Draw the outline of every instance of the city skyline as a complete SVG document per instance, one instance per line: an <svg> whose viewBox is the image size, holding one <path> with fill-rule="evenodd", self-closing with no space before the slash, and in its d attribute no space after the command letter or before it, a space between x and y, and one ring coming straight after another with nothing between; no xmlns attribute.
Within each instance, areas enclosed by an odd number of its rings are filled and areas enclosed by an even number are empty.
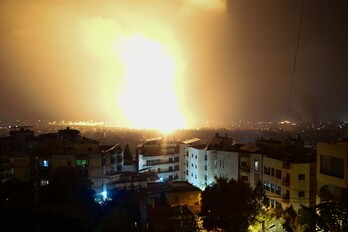
<svg viewBox="0 0 348 232"><path fill-rule="evenodd" d="M115 121L124 126L145 127L155 128L160 127L193 127L208 121L221 122L242 121L281 121L287 119L312 121L325 120L348 120L348 107L345 103L348 67L344 64L348 57L348 2L343 0L327 1L217 1L180 1L164 2L151 0L146 2L104 2L32 1L21 2L3 1L0 6L1 43L0 68L0 99L1 121L17 119L30 119L84 121Z"/></svg>

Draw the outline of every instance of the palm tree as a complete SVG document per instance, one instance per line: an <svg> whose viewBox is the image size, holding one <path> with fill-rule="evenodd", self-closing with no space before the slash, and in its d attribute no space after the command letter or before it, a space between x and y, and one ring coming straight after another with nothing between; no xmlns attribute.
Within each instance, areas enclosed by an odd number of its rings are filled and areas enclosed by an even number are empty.
<svg viewBox="0 0 348 232"><path fill-rule="evenodd" d="M319 192L320 202L314 209L302 206L301 212L299 218L299 222L302 226L304 232L321 231L339 232L343 231L347 231L348 227L348 204L341 202L333 201L331 194L327 185L321 188Z"/></svg>

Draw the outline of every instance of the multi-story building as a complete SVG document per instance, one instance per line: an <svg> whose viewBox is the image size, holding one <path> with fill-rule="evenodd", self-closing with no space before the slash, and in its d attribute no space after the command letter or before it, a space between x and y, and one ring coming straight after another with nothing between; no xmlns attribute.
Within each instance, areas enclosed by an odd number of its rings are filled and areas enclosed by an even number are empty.
<svg viewBox="0 0 348 232"><path fill-rule="evenodd" d="M70 129L69 127L63 130L59 130L58 133L54 133L44 134L39 136L40 144L36 154L36 168L37 172L35 175L37 179L36 181L41 185L49 184L51 173L61 167L73 167L77 168L79 173L84 176L89 178L93 183L92 188L97 192L102 191L103 181L102 183L105 170L105 164L103 161L103 154L100 150L100 145L96 140L90 139L82 136L78 130Z"/></svg>
<svg viewBox="0 0 348 232"><path fill-rule="evenodd" d="M208 145L200 144L202 145L197 145L189 147L187 147L185 159L185 180L186 180L193 185L200 188L200 189L204 189L207 185L208 184L207 175L207 167L206 162L207 164L206 146Z"/></svg>
<svg viewBox="0 0 348 232"><path fill-rule="evenodd" d="M124 171L124 151L122 147L118 143L112 146L108 146L104 145L105 146L100 146L102 154L103 154L103 169L104 167L103 173L106 175L113 175Z"/></svg>
<svg viewBox="0 0 348 232"><path fill-rule="evenodd" d="M296 147L278 150L279 153L272 149L268 154L266 150L270 151L266 145L264 151L266 155L263 158L263 182L266 195L269 200L269 205L273 208L282 207L284 210L292 205L295 211L298 211L302 205L309 207L313 207L315 204L316 182L316 168L315 157L312 151L304 148ZM292 150L292 152L285 152L288 150ZM283 143L281 140L279 143Z"/></svg>
<svg viewBox="0 0 348 232"><path fill-rule="evenodd" d="M137 150L138 160L138 168L139 172L150 170L158 174L158 175L163 181L179 179L179 145L176 143L166 138L157 138L153 139L146 140L146 142L138 146Z"/></svg>
<svg viewBox="0 0 348 232"><path fill-rule="evenodd" d="M319 192L320 188L327 185L334 199L340 201L344 202L348 202L348 140L343 140L339 142L327 143L321 142L317 144L317 175L318 185L317 192Z"/></svg>
<svg viewBox="0 0 348 232"><path fill-rule="evenodd" d="M263 174L262 176L263 159L262 148L255 143L250 143L240 147L239 158L239 180L241 180L244 182L249 183L249 185L253 188L255 188L258 182L262 182Z"/></svg>
<svg viewBox="0 0 348 232"><path fill-rule="evenodd" d="M179 176L179 180L184 181L186 176L186 166L185 168L186 162L185 164L187 153L188 155L188 148L190 147L205 144L198 138L194 138L192 139L186 140L181 143L180 142L179 155L179 171L180 169Z"/></svg>
<svg viewBox="0 0 348 232"><path fill-rule="evenodd" d="M30 165L35 163L35 158L34 153L38 143L38 138L34 136L34 132L28 129L31 126L27 126L19 127L15 126L10 128L9 136L1 137L0 140L0 170L1 176L0 178L3 182L11 178L15 177L26 180L30 180L33 175L33 170L28 168ZM17 168L17 172L14 172L15 168ZM17 162L14 161L17 159Z"/></svg>
<svg viewBox="0 0 348 232"><path fill-rule="evenodd" d="M189 146L186 147L185 166L184 165L186 180L195 186L203 189L214 182L216 177L221 178L240 180L249 183L253 188L256 184L261 179L262 175L261 176L262 155L257 153L260 148L255 149L255 147L242 145L244 144L235 143L233 139L226 136L221 136L216 134L211 140L208 145L201 144Z"/></svg>
<svg viewBox="0 0 348 232"><path fill-rule="evenodd" d="M81 175L89 178L92 182L92 188L97 192L102 191L104 186L104 177L108 175L113 175L123 171L124 160L122 147L118 144L111 146L100 146L98 141L88 138L82 136L78 130L67 128L54 133L42 134L35 137L34 132L24 127L15 127L10 132L10 136L0 138L0 165L6 167L3 177L15 177L23 181L33 182L39 186L44 186L49 184L52 173L61 167L75 167Z"/></svg>

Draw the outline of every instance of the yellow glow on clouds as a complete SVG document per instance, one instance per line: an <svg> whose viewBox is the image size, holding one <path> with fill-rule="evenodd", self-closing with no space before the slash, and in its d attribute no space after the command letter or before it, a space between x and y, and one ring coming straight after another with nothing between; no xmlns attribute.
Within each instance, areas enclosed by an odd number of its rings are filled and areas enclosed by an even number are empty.
<svg viewBox="0 0 348 232"><path fill-rule="evenodd" d="M162 1L154 1L150 8L146 3L128 4L123 2L115 7L112 16L106 17L92 17L82 20L83 36L84 45L88 54L93 54L101 68L98 71L97 75L102 76L104 81L103 88L113 91L113 95L108 91L103 91L99 104L103 104L103 108L108 109L107 113L117 120L120 124L136 128L150 128L168 132L190 126L190 108L185 103L184 94L180 93L179 84L186 78L184 74L187 61L180 41L176 36L178 32L177 28L190 27L190 21L202 15L218 12L226 7L224 1L197 0L183 1L178 0L167 4ZM171 15L172 17L163 17L163 15ZM114 105L110 104L111 98Z"/></svg>
<svg viewBox="0 0 348 232"><path fill-rule="evenodd" d="M166 47L158 41L147 38L142 35L135 35L130 37L121 39L113 48L119 58L123 64L125 69L119 102L126 115L133 127L140 128L150 128L157 129L166 133L185 126L184 115L180 112L178 104L177 95L175 88L175 81L177 66L174 58Z"/></svg>

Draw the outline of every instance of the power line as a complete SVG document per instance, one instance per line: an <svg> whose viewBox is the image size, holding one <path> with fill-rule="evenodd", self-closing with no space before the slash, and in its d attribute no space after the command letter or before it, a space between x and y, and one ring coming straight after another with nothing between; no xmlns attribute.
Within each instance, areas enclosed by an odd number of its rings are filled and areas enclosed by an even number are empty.
<svg viewBox="0 0 348 232"><path fill-rule="evenodd" d="M298 51L301 34L302 25L304 10L304 3L305 1L303 0L302 2L302 6L300 18L300 22L298 34L297 38L295 54L293 66L292 72L292 76L290 85L290 89L289 93L287 110L286 115L286 119L289 120L289 115L291 100L292 100L293 90L295 75L296 68L297 62Z"/></svg>

